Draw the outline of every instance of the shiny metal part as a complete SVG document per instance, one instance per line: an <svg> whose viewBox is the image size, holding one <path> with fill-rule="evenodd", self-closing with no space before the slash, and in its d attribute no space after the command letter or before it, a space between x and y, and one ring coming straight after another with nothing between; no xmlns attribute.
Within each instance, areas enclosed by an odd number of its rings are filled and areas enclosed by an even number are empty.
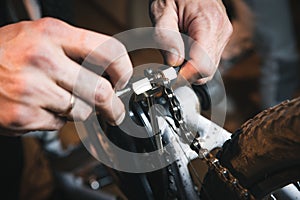
<svg viewBox="0 0 300 200"><path fill-rule="evenodd" d="M156 110L154 106L155 102L154 101L154 96L150 95L152 96L147 96L147 100L149 108L150 121L151 123L153 136L155 137L155 143L160 154L164 153L163 152L163 145L162 141L161 132L158 121L157 117L158 117Z"/></svg>
<svg viewBox="0 0 300 200"><path fill-rule="evenodd" d="M138 101L146 100L151 125L152 135L154 138L156 146L160 153L163 154L163 144L161 132L158 121L159 114L157 112L155 106L155 99L162 96L168 102L170 115L174 123L169 123L173 128L173 130L180 138L184 143L189 145L192 150L197 153L200 158L206 161L207 165L217 173L222 181L228 185L241 199L251 200L255 199L248 190L244 188L228 169L222 166L217 158L210 153L211 150L217 147L221 147L226 140L230 138L230 134L226 130L203 117L198 113L193 110L197 110L189 104L184 107L191 107L192 121L196 119L197 123L196 126L191 125L195 129L188 127L191 126L187 122L191 119L183 113L184 110L180 103L185 101L186 97L190 98L190 95L180 96L191 88L183 88L182 91L175 94L169 83L177 77L176 72L173 68L169 68L162 71L154 71L151 69L146 69L143 74L147 77L135 82L131 85L131 89L126 88L125 91L118 93L122 95L132 91L132 90L138 98L135 99Z"/></svg>

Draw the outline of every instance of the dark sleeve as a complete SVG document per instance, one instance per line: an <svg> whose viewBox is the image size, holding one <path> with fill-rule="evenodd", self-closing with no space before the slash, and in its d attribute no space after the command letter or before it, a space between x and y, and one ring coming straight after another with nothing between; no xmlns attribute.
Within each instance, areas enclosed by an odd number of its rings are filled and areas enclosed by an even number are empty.
<svg viewBox="0 0 300 200"><path fill-rule="evenodd" d="M40 0L42 15L42 17L52 17L71 23L73 22L72 9L74 6L74 1L70 0L42 0L41 2ZM0 27L9 24L17 22L23 20L29 20L29 17L26 9L22 0L0 0Z"/></svg>
<svg viewBox="0 0 300 200"><path fill-rule="evenodd" d="M8 16L7 9L6 1L2 1L2 0L0 2L0 27L8 24L9 22Z"/></svg>
<svg viewBox="0 0 300 200"><path fill-rule="evenodd" d="M45 17L53 17L64 21L72 24L73 22L73 16L72 9L74 6L74 1L72 0L43 0L39 2L41 2L42 16Z"/></svg>
<svg viewBox="0 0 300 200"><path fill-rule="evenodd" d="M0 172L1 198L15 200L19 199L19 195L21 179L22 175L23 163L23 147L21 137L16 137L0 136Z"/></svg>
<svg viewBox="0 0 300 200"><path fill-rule="evenodd" d="M229 19L231 20L235 18L235 12L234 7L232 1L233 0L223 0L223 3L226 9Z"/></svg>

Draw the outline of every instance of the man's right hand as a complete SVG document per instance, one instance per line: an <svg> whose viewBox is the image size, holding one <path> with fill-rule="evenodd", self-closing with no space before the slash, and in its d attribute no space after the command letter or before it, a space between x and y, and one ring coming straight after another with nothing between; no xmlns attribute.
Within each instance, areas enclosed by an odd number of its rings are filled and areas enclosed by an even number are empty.
<svg viewBox="0 0 300 200"><path fill-rule="evenodd" d="M125 48L120 42L105 35L73 27L61 21L50 18L45 18L40 20L23 22L10 25L0 28L0 104L2 108L0 114L0 134L12 135L37 130L56 130L62 127L67 119L78 120L84 120L90 115L93 105L99 111L106 121L113 125L120 124L124 117L124 106L121 101L115 94L113 88L117 86L123 87L132 75L132 65ZM98 66L108 66L105 70L109 75L111 82L95 73L84 68L75 61L82 61L88 54L91 61ZM66 112L70 109L71 94L75 96L75 100L74 105L70 112ZM106 45L102 48L96 48L108 40L110 45Z"/></svg>

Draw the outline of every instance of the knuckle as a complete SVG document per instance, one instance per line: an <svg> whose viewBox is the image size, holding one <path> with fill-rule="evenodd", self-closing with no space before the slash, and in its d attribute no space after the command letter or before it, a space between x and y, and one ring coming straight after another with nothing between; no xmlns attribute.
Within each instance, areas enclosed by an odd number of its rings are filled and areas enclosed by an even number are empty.
<svg viewBox="0 0 300 200"><path fill-rule="evenodd" d="M105 107L112 99L113 94L113 90L111 84L105 79L101 79L98 83L95 92L95 103L97 107Z"/></svg>
<svg viewBox="0 0 300 200"><path fill-rule="evenodd" d="M92 112L93 111L92 106L85 102L81 100L78 100L71 112L69 118L74 120L75 121L84 121L89 117Z"/></svg>
<svg viewBox="0 0 300 200"><path fill-rule="evenodd" d="M112 54L110 54L114 56L112 57L116 57L116 58L121 56L127 54L127 50L125 46L118 40L114 38L110 38L111 42L110 41L111 45L112 48L111 51Z"/></svg>
<svg viewBox="0 0 300 200"><path fill-rule="evenodd" d="M211 61L207 62L195 61L196 62L191 65L194 69L190 69L192 73L196 74L198 75L197 79L202 78L206 78L213 75L216 69L216 66Z"/></svg>
<svg viewBox="0 0 300 200"><path fill-rule="evenodd" d="M13 80L11 80L7 88L7 92L14 98L20 99L25 97L29 95L30 95L30 93L31 87L27 76L21 75L16 75Z"/></svg>
<svg viewBox="0 0 300 200"><path fill-rule="evenodd" d="M228 16L225 9L219 8L218 10L217 8L212 10L215 10L212 12L214 17L215 17L217 25L218 25L217 28L221 28L218 30L223 30L224 33L226 34L226 33L230 35L232 31L232 29L233 29Z"/></svg>
<svg viewBox="0 0 300 200"><path fill-rule="evenodd" d="M212 10L211 14L213 18L215 23L216 23L216 28L223 28L226 20L226 17L223 12L222 12L218 9L212 9Z"/></svg>
<svg viewBox="0 0 300 200"><path fill-rule="evenodd" d="M151 8L150 8L152 15L151 14L152 20L157 21L158 18L162 18L161 17L163 13L163 11L165 7L165 3L162 2L164 1L155 1L151 4Z"/></svg>
<svg viewBox="0 0 300 200"><path fill-rule="evenodd" d="M174 6L174 1L166 0L155 0L157 1L153 1L152 5L151 3L151 7L150 9L155 18L157 19L161 18L165 13L166 15L165 9L166 11L167 6L168 7Z"/></svg>
<svg viewBox="0 0 300 200"><path fill-rule="evenodd" d="M10 111L5 121L5 125L10 128L20 128L25 127L29 124L32 119L28 112L20 105L15 105L10 107Z"/></svg>
<svg viewBox="0 0 300 200"><path fill-rule="evenodd" d="M84 121L89 117L92 112L92 108L90 107L85 108L82 112L80 112L78 116L78 120L83 121Z"/></svg>
<svg viewBox="0 0 300 200"><path fill-rule="evenodd" d="M228 38L232 35L233 31L233 27L228 18L227 21L227 22L224 28L224 33L227 38Z"/></svg>
<svg viewBox="0 0 300 200"><path fill-rule="evenodd" d="M52 71L57 69L58 65L55 64L55 60L53 59L51 55L51 50L50 52L46 46L46 49L42 43L38 43L40 44L31 45L33 46L27 48L27 50L24 54L23 57L25 60L24 62L28 64L32 67L40 69L43 69L43 71Z"/></svg>
<svg viewBox="0 0 300 200"><path fill-rule="evenodd" d="M212 66L206 66L208 67L204 67L202 70L201 75L204 79L205 78L209 77L213 75L215 71L215 68Z"/></svg>
<svg viewBox="0 0 300 200"><path fill-rule="evenodd" d="M55 98L57 98L57 102L60 102L60 108L62 111L66 111L67 110L70 108L70 99L73 98L67 95L59 95Z"/></svg>
<svg viewBox="0 0 300 200"><path fill-rule="evenodd" d="M224 28L228 23L227 23L229 20L225 10L224 10L222 6L220 6L218 2L216 2L208 4L205 10L205 12L208 18L212 19L212 24L213 22L216 29L217 27L217 30L223 30L220 28Z"/></svg>
<svg viewBox="0 0 300 200"><path fill-rule="evenodd" d="M96 56L100 59L96 62L100 62L104 67L104 68L109 66L112 63L122 56L127 54L127 50L125 46L118 40L115 38L104 35L92 33L88 31L81 31L80 37L80 41L81 45L85 50L84 52L90 52L91 44L98 44L91 53L92 57Z"/></svg>
<svg viewBox="0 0 300 200"><path fill-rule="evenodd" d="M51 35L58 34L60 29L63 27L63 22L57 19L49 17L45 17L45 18L40 19L35 22L36 29L39 33L40 34Z"/></svg>
<svg viewBox="0 0 300 200"><path fill-rule="evenodd" d="M26 49L26 53L24 55L25 59L31 64L36 62L40 60L43 60L47 58L45 50L42 46L43 45L36 44L31 46Z"/></svg>
<svg viewBox="0 0 300 200"><path fill-rule="evenodd" d="M26 77L22 75L17 74L14 78L13 76L13 80L9 80L11 87L8 89L11 89L12 93L16 95L22 94L25 89L26 89L27 85Z"/></svg>
<svg viewBox="0 0 300 200"><path fill-rule="evenodd" d="M23 32L25 31L23 30L28 30L28 28L32 23L28 21L22 21L18 22L16 25L15 23L15 28L16 26L19 31L20 31L19 34Z"/></svg>
<svg viewBox="0 0 300 200"><path fill-rule="evenodd" d="M66 120L61 119L63 118L56 117L51 120L50 121L48 125L47 124L48 128L46 129L51 130L58 130L62 128L66 123Z"/></svg>
<svg viewBox="0 0 300 200"><path fill-rule="evenodd" d="M17 94L19 94L19 98L25 98L23 99L27 104L27 101L30 105L34 105L34 103L38 103L36 101L38 98L38 96L48 95L50 93L45 89L47 88L45 83L38 78L34 77L37 76L39 76L39 74L27 74L29 75L24 75L18 82L19 84L23 84L17 88Z"/></svg>

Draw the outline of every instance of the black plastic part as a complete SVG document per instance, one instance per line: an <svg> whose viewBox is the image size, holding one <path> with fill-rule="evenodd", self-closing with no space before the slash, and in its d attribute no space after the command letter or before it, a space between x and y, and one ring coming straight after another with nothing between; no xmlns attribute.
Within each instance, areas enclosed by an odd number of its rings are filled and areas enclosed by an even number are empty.
<svg viewBox="0 0 300 200"><path fill-rule="evenodd" d="M209 94L207 85L206 84L204 85L192 85L193 90L194 90L198 97L201 105L201 109L204 110L209 110L211 106L211 99Z"/></svg>
<svg viewBox="0 0 300 200"><path fill-rule="evenodd" d="M224 88L220 80L217 80L219 79L215 77L206 84L202 85L192 85L193 90L194 90L198 97L201 105L201 109L204 110L208 110L213 106L215 106L222 102L225 96L224 92Z"/></svg>

